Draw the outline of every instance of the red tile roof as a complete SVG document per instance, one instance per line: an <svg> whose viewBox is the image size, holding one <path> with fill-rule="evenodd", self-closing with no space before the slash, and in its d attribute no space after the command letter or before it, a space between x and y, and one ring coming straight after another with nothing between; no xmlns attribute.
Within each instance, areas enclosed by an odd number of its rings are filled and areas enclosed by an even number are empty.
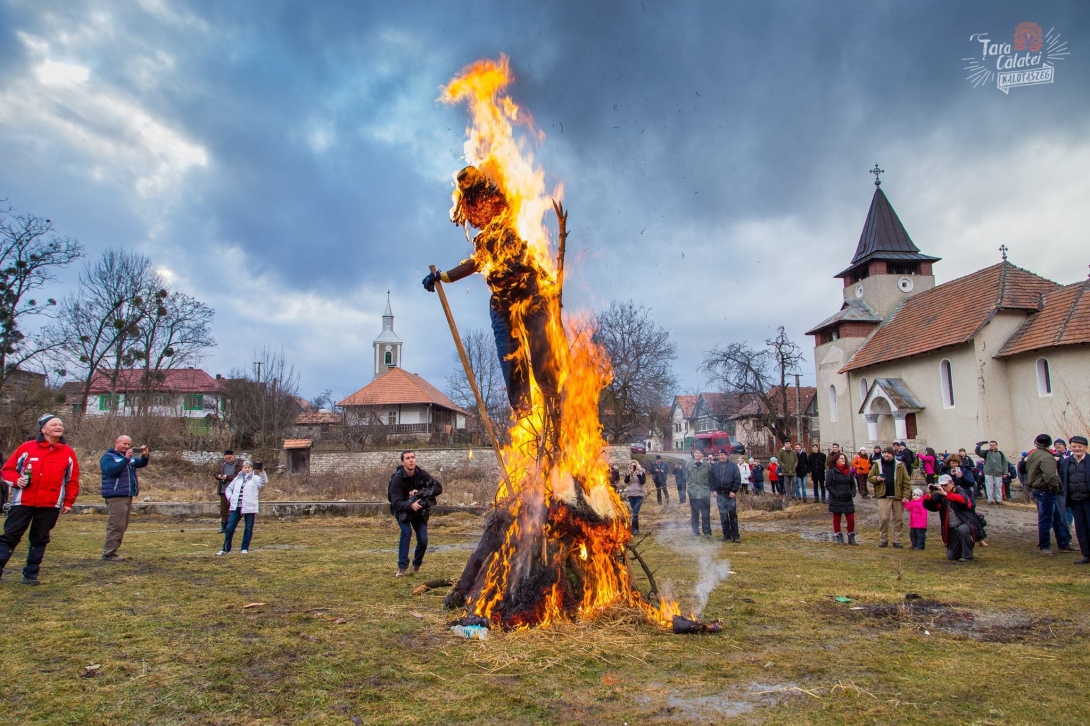
<svg viewBox="0 0 1090 726"><path fill-rule="evenodd" d="M789 386L787 391L788 401L787 400L789 416L798 416L798 410L797 399L803 413L806 411L816 394L816 387L799 386L799 394L797 398L794 386ZM741 418L754 416L765 411L765 407L760 400L754 399L741 408L736 417Z"/></svg>
<svg viewBox="0 0 1090 726"><path fill-rule="evenodd" d="M1036 311L1043 295L1059 288L1058 284L1005 261L943 284L907 299L883 325L879 326L839 372L844 372L920 354L945 347L969 342L999 309Z"/></svg>
<svg viewBox="0 0 1090 726"><path fill-rule="evenodd" d="M308 449L313 447L313 439L285 439L282 448L287 450L298 449Z"/></svg>
<svg viewBox="0 0 1090 726"><path fill-rule="evenodd" d="M693 395L677 395L675 399L682 412L683 418L687 419L691 418L699 396Z"/></svg>
<svg viewBox="0 0 1090 726"><path fill-rule="evenodd" d="M382 376L338 403L338 406L377 406L403 404L433 404L465 414L464 410L458 406L445 395L417 374L410 373L400 368L392 368Z"/></svg>
<svg viewBox="0 0 1090 726"><path fill-rule="evenodd" d="M1012 335L994 357L1005 357L1049 347L1090 343L1090 280L1063 287L1046 295L1041 310L1028 318L1018 330Z"/></svg>
<svg viewBox="0 0 1090 726"><path fill-rule="evenodd" d="M183 393L218 393L222 390L219 382L202 369L192 368L182 368L159 372L165 377L155 387L156 392ZM122 369L118 376L117 392L122 393L131 391L138 392L143 389L144 369ZM110 392L111 373L99 372L92 379L90 393L96 395ZM62 388L66 393L71 392L82 393L82 382L66 382Z"/></svg>
<svg viewBox="0 0 1090 726"><path fill-rule="evenodd" d="M701 399L702 397L709 412L718 415L732 415L737 413L745 406L747 397L743 394L735 393L713 393L708 392L699 394Z"/></svg>

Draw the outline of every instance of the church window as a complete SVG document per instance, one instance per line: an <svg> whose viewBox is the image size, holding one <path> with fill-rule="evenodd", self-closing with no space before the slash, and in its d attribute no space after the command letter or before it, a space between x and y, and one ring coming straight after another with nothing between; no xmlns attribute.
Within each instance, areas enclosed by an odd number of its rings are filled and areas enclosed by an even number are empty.
<svg viewBox="0 0 1090 726"><path fill-rule="evenodd" d="M910 263L906 262L898 263L887 262L887 273L891 275L914 275L918 274L918 267L917 263Z"/></svg>
<svg viewBox="0 0 1090 726"><path fill-rule="evenodd" d="M951 362L945 359L940 362L940 383L944 408L954 408L955 402Z"/></svg>
<svg viewBox="0 0 1090 726"><path fill-rule="evenodd" d="M384 356L384 360L386 365L392 365L392 352L386 351Z"/></svg>
<svg viewBox="0 0 1090 726"><path fill-rule="evenodd" d="M1052 388L1049 361L1043 357L1036 360L1036 370L1038 393L1039 397L1047 397L1052 395Z"/></svg>
<svg viewBox="0 0 1090 726"><path fill-rule="evenodd" d="M860 394L860 399L861 405L865 400L869 391L869 385L867 379L864 377L859 380Z"/></svg>
<svg viewBox="0 0 1090 726"><path fill-rule="evenodd" d="M837 394L835 386L829 385L829 394L830 406L829 410L830 414L830 421L835 422L838 420L838 415Z"/></svg>

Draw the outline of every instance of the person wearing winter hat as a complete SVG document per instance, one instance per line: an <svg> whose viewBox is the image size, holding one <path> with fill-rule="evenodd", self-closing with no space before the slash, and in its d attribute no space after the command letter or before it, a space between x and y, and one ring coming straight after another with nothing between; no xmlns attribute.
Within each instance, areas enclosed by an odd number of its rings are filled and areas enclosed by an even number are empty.
<svg viewBox="0 0 1090 726"><path fill-rule="evenodd" d="M4 484L13 487L10 507L0 539L0 577L15 548L29 528L27 561L23 571L23 584L39 585L38 576L50 535L60 514L68 514L79 492L79 464L75 453L63 438L64 428L62 420L49 412L38 419L39 432L36 438L19 446L7 461L0 472Z"/></svg>
<svg viewBox="0 0 1090 726"><path fill-rule="evenodd" d="M1090 564L1090 456L1087 456L1088 440L1086 436L1076 435L1069 438L1071 456L1063 460L1058 468L1066 496L1066 507L1073 513L1076 533L1082 556L1075 564Z"/></svg>
<svg viewBox="0 0 1090 726"><path fill-rule="evenodd" d="M1026 460L1027 484L1032 491L1038 514L1038 548L1042 555L1052 556L1050 531L1054 530L1060 551L1070 552L1070 536L1063 518L1056 509L1056 498L1062 491L1062 485L1058 472L1056 460L1049 449L1053 442L1049 434L1040 434L1035 439L1035 447Z"/></svg>

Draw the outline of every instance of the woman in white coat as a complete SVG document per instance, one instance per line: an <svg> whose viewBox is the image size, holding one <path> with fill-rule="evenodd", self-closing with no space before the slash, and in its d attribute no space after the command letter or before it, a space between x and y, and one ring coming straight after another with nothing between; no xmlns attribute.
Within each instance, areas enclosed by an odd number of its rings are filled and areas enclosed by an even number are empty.
<svg viewBox="0 0 1090 726"><path fill-rule="evenodd" d="M259 508L259 490L269 481L260 463L255 466L252 462L247 461L242 464L242 470L232 481L224 493L230 505L230 513L226 528L223 548L215 554L220 556L230 552L233 536L240 520L243 519L245 523L244 533L241 545L241 554L247 554L252 537L255 516Z"/></svg>
<svg viewBox="0 0 1090 726"><path fill-rule="evenodd" d="M745 456L739 455L737 459L737 463L740 471L742 484L741 490L752 490L752 484L749 479L751 472L749 464Z"/></svg>

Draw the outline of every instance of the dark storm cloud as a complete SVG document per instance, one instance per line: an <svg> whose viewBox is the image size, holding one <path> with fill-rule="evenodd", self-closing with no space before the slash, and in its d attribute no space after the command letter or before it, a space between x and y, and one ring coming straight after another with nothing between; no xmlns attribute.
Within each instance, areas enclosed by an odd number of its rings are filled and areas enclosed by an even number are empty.
<svg viewBox="0 0 1090 726"><path fill-rule="evenodd" d="M850 259L873 187L865 170L877 160L888 169L885 188L920 246L951 261L945 280L991 261L976 256L993 246L985 218L1025 192L1016 182L999 183L991 163L1024 162L1024 185L1055 198L1043 160L1087 154L1090 24L1084 3L408 3L174 3L147 0L137 5L0 2L0 93L27 105L33 129L0 111L0 194L61 220L94 251L115 243L141 247L216 307L221 348L208 368L227 371L264 343L289 350L304 374L304 390L347 393L369 380L370 345L389 288L409 368L439 384L450 369L450 341L435 299L418 288L428 263L451 266L468 248L447 218L451 174L459 167L465 111L435 104L440 85L476 58L509 53L519 79L511 91L549 137L536 152L552 183L562 180L572 217L571 305L592 307L631 297L650 306L679 341L679 370L686 387L700 384L695 369L703 350L727 339L761 340L781 323L803 344L802 332L836 308L839 292L832 276ZM1053 86L1003 93L970 87L961 68L973 31L1002 36L1028 18L1060 29L1073 47ZM487 326L484 286L477 280L459 284L454 300L463 328ZM46 59L89 69L90 81L43 91L40 70ZM248 284L261 293L261 306L239 301ZM1058 278L1031 258L1020 263Z"/></svg>

